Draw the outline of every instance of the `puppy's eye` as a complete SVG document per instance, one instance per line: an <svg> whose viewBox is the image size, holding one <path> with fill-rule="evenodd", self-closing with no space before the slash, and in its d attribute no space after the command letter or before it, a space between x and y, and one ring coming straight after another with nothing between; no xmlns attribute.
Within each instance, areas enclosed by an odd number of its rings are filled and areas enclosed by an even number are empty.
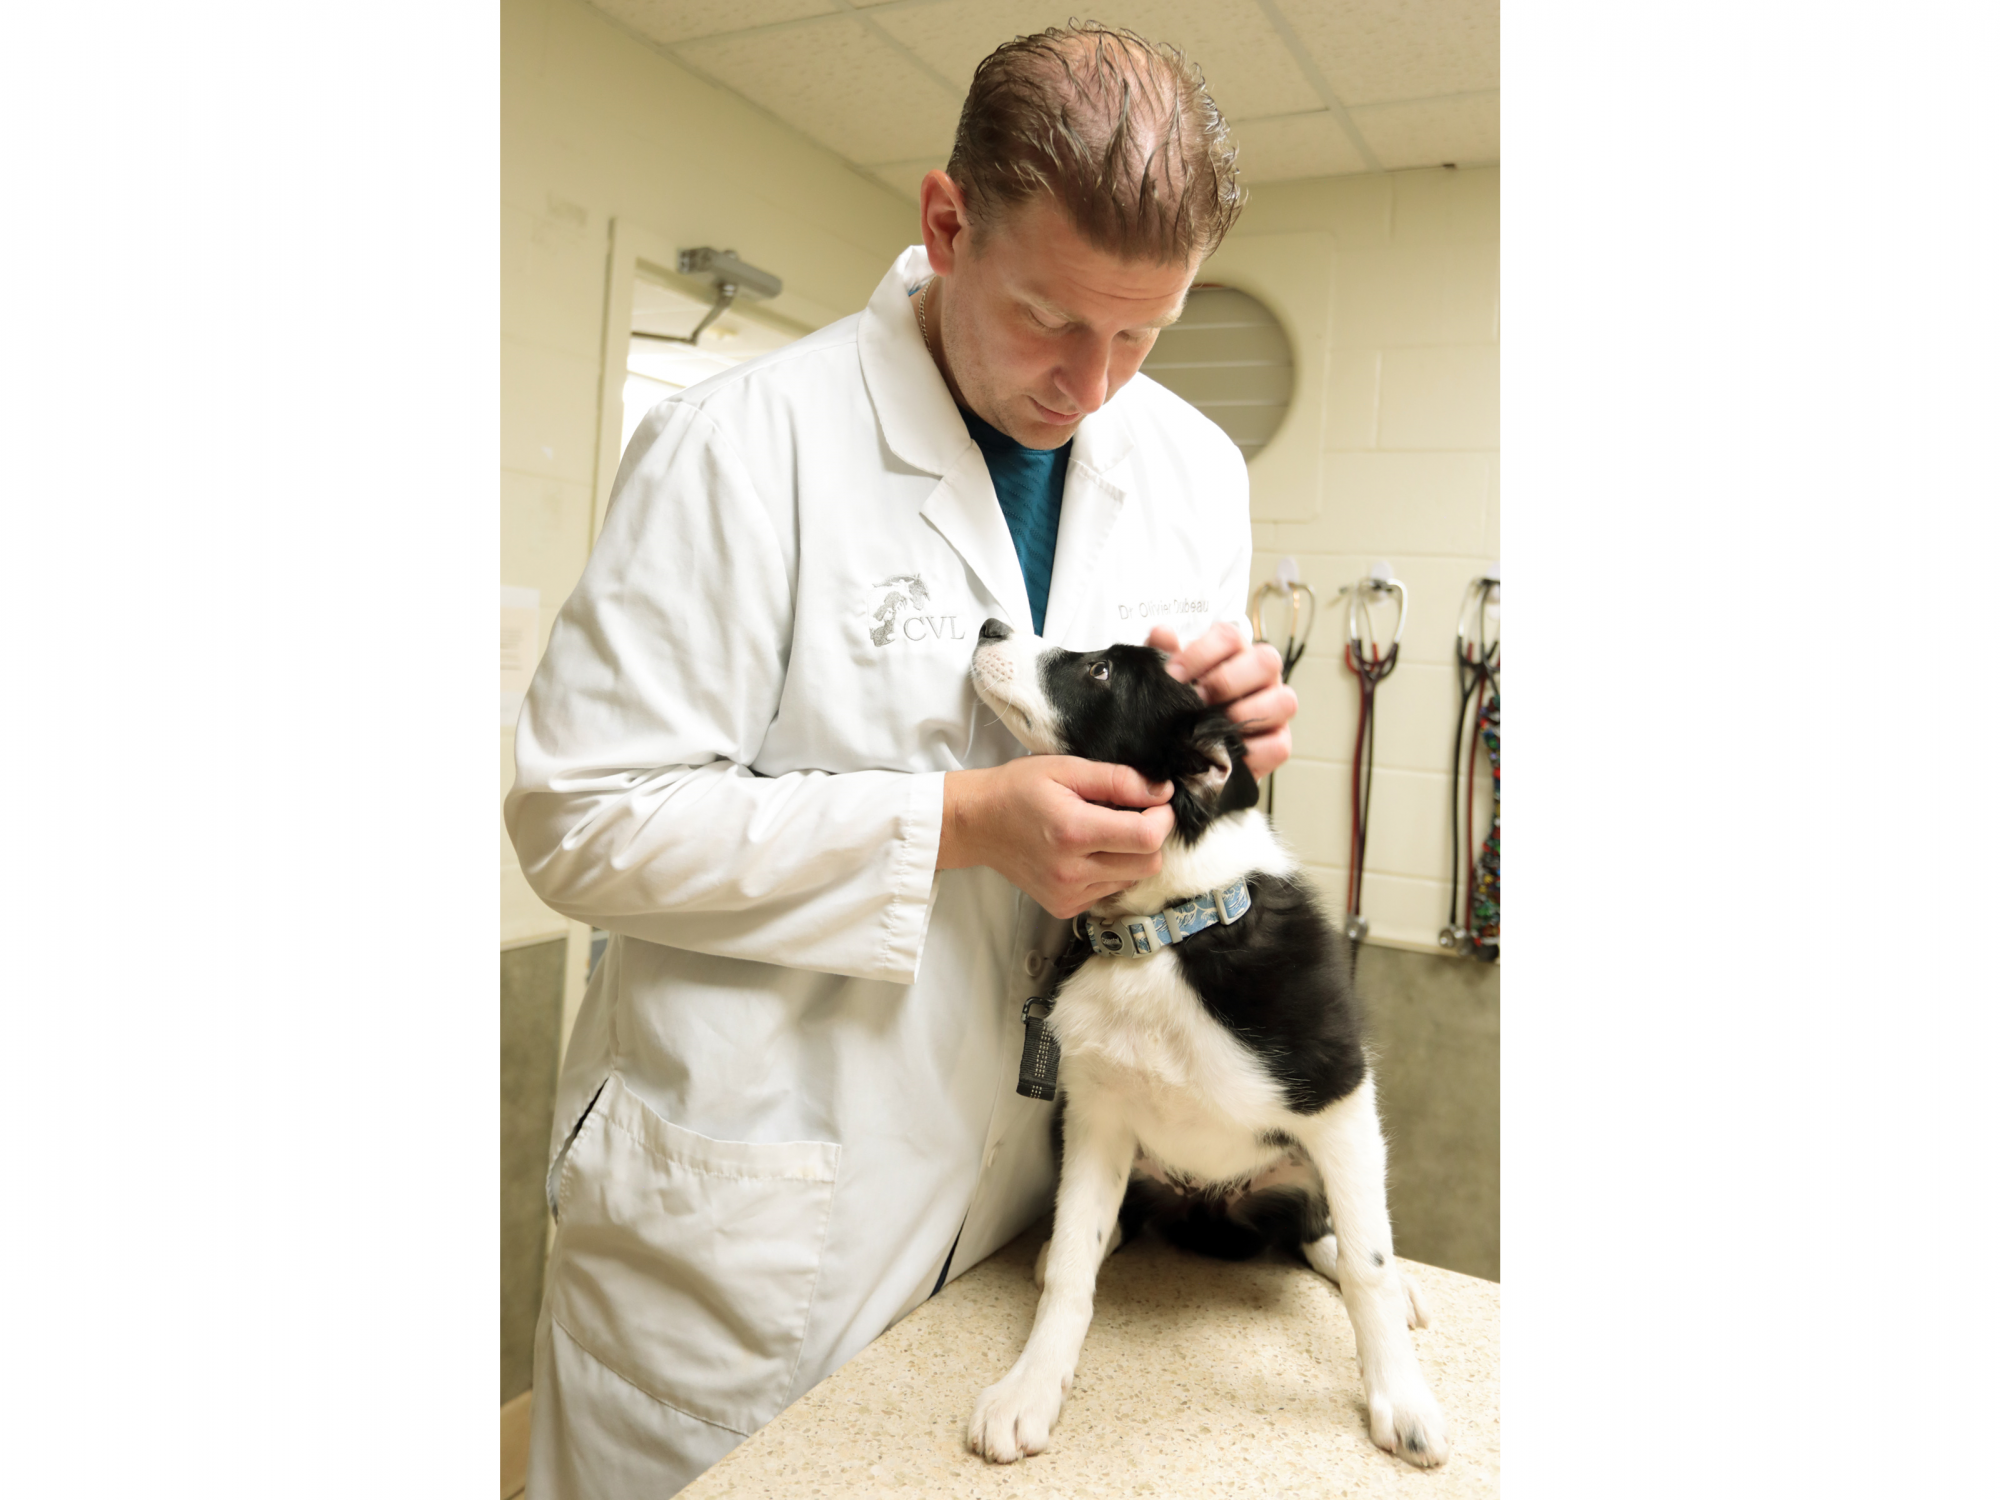
<svg viewBox="0 0 2000 1500"><path fill-rule="evenodd" d="M1107 681L1110 674L1109 663L1105 661L1099 661L1091 664L1090 674L1095 681Z"/></svg>

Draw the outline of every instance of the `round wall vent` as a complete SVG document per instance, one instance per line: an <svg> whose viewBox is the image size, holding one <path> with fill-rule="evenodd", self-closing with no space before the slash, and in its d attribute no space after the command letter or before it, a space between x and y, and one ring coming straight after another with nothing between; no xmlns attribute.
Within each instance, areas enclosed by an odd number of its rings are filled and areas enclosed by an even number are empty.
<svg viewBox="0 0 2000 1500"><path fill-rule="evenodd" d="M1276 435L1292 400L1294 380L1292 351L1285 331L1267 307L1249 294L1225 286L1198 283L1190 290L1180 320L1162 331L1142 367L1143 372L1185 399L1218 424L1250 459Z"/></svg>

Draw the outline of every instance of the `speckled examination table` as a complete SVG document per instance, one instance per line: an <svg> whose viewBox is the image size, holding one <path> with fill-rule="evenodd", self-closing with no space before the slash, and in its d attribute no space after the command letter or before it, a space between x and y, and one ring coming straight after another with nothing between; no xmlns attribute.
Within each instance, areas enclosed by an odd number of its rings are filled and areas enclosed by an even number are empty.
<svg viewBox="0 0 2000 1500"><path fill-rule="evenodd" d="M1265 1259L1233 1265L1187 1255L1150 1237L1112 1256L1099 1277L1095 1317L1049 1451L1010 1466L990 1465L964 1448L964 1431L976 1394L1009 1368L1027 1339L1037 1298L1031 1264L1048 1228L1045 1221L920 1307L683 1492L689 1500L759 1496L860 1497L898 1490L924 1496L1376 1496L1483 1497L1499 1493L1500 1285L1405 1260L1403 1270L1421 1283L1432 1327L1413 1332L1418 1358L1450 1423L1453 1455L1439 1470L1419 1471L1377 1450L1368 1438L1351 1327L1332 1287L1308 1269Z"/></svg>

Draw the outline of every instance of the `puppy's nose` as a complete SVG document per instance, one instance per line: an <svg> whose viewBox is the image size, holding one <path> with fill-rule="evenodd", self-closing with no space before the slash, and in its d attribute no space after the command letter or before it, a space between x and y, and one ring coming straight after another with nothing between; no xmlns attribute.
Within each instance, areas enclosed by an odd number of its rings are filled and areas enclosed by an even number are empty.
<svg viewBox="0 0 2000 1500"><path fill-rule="evenodd" d="M977 637L982 641L997 641L1009 638L1012 632L1010 627L1000 619L990 617L982 624Z"/></svg>

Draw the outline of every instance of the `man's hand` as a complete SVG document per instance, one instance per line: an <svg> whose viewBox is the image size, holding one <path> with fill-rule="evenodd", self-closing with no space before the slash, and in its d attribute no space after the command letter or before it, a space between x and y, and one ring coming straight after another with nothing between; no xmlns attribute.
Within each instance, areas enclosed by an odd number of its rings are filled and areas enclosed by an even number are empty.
<svg viewBox="0 0 2000 1500"><path fill-rule="evenodd" d="M1167 671L1179 680L1193 683L1210 705L1227 705L1229 716L1243 733L1246 763L1259 780L1288 760L1291 750L1290 722L1299 708L1296 693L1282 682L1282 661L1276 649L1267 643L1247 644L1236 627L1220 621L1183 650L1174 631L1158 626L1148 636L1148 644L1169 654Z"/></svg>
<svg viewBox="0 0 2000 1500"><path fill-rule="evenodd" d="M1160 871L1160 850L1173 825L1170 785L1153 786L1129 767L1064 756L1032 755L991 768L948 772L945 778L944 819L937 869L989 865L1055 916L1068 920L1096 902Z"/></svg>

